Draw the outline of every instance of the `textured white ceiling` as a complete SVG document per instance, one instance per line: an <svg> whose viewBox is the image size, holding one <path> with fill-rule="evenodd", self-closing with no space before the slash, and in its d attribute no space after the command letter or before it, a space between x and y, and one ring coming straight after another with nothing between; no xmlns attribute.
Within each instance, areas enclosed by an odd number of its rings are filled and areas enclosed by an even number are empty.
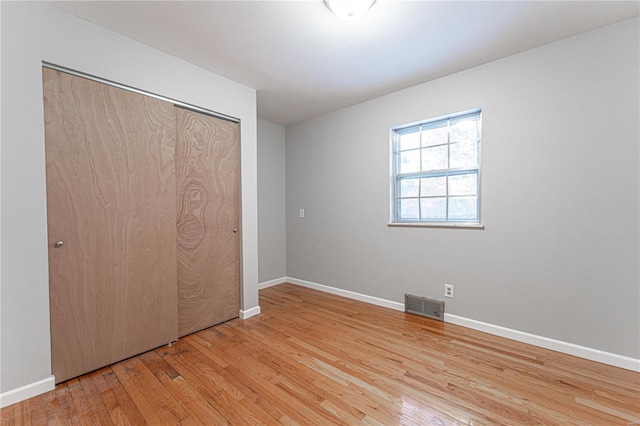
<svg viewBox="0 0 640 426"><path fill-rule="evenodd" d="M354 104L599 27L639 15L640 5L637 1L616 2L610 1L495 1L408 1L378 0L362 19L350 22L337 19L321 1L176 1L168 2L146 1L91 1L53 2L57 7L184 60L258 90L258 117L280 124L289 125L320 114Z"/></svg>

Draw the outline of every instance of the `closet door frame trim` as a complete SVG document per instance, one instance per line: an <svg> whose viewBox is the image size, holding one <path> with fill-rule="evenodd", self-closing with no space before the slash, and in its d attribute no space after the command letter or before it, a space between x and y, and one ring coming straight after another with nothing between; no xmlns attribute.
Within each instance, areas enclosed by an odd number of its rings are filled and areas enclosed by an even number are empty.
<svg viewBox="0 0 640 426"><path fill-rule="evenodd" d="M240 123L240 119L213 111L212 111L156 94L112 81L65 67L44 61L42 61L42 66L59 71L115 87L142 95L151 97L163 101L171 103L175 106L187 109L235 123Z"/></svg>

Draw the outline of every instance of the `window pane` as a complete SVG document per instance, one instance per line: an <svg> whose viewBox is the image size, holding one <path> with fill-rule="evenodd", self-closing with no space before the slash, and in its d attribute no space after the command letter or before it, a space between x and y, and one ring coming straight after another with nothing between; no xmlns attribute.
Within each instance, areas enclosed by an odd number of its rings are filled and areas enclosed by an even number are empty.
<svg viewBox="0 0 640 426"><path fill-rule="evenodd" d="M450 141L452 142L471 141L476 142L478 138L478 133L477 118L470 119L464 119L460 121L452 121L451 128Z"/></svg>
<svg viewBox="0 0 640 426"><path fill-rule="evenodd" d="M401 179L399 182L398 197L419 197L419 185L420 179L416 178L414 179Z"/></svg>
<svg viewBox="0 0 640 426"><path fill-rule="evenodd" d="M399 173L409 173L416 172L420 171L420 149L415 150L399 152Z"/></svg>
<svg viewBox="0 0 640 426"><path fill-rule="evenodd" d="M474 141L465 142L453 144L450 145L450 168L465 167L474 167L478 165L478 160L477 143L474 139Z"/></svg>
<svg viewBox="0 0 640 426"><path fill-rule="evenodd" d="M480 111L458 114L410 125L397 129L392 129L393 162L392 166L395 185L393 192L394 218L401 222L430 222L435 223L460 222L479 223L480 192L479 181L481 154L481 118Z"/></svg>
<svg viewBox="0 0 640 426"><path fill-rule="evenodd" d="M446 219L446 197L440 197L438 198L429 198L420 200L421 206L422 220L437 221L442 221Z"/></svg>
<svg viewBox="0 0 640 426"><path fill-rule="evenodd" d="M398 207L398 219L404 220L411 219L419 220L419 210L418 199L397 199Z"/></svg>
<svg viewBox="0 0 640 426"><path fill-rule="evenodd" d="M466 174L454 175L449 176L449 195L477 195L477 174L475 173L470 174Z"/></svg>
<svg viewBox="0 0 640 426"><path fill-rule="evenodd" d="M448 128L446 122L439 122L437 123L423 126L422 141L422 147L442 144L446 144L448 141Z"/></svg>
<svg viewBox="0 0 640 426"><path fill-rule="evenodd" d="M447 145L443 145L445 146L441 146L430 148L422 148L422 171L437 170L447 169Z"/></svg>
<svg viewBox="0 0 640 426"><path fill-rule="evenodd" d="M435 196L446 195L446 176L438 176L440 177L423 178L421 184L421 192L420 196L424 197L427 196Z"/></svg>
<svg viewBox="0 0 640 426"><path fill-rule="evenodd" d="M477 196L471 197L453 197L449 198L449 220L466 221L478 221Z"/></svg>
<svg viewBox="0 0 640 426"><path fill-rule="evenodd" d="M415 127L408 130L402 130L398 132L399 138L398 150L401 151L418 148L420 147L420 136L419 127Z"/></svg>

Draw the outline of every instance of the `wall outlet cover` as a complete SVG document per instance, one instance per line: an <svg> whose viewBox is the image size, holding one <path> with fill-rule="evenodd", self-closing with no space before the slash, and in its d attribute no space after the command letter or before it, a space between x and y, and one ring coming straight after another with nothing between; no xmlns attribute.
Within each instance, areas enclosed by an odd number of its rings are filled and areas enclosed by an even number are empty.
<svg viewBox="0 0 640 426"><path fill-rule="evenodd" d="M444 293L445 297L453 298L454 297L453 293L454 289L454 286L451 284L445 284L445 291Z"/></svg>

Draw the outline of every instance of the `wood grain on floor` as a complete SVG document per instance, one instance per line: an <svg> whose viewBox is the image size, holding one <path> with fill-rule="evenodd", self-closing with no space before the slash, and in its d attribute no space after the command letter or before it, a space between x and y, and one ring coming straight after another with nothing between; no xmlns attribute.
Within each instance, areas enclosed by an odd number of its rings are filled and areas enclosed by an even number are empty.
<svg viewBox="0 0 640 426"><path fill-rule="evenodd" d="M464 328L335 296L289 284L284 284L259 291L262 314L244 321L236 319L182 338L173 347L162 347L58 385L54 391L2 409L2 425L79 424L162 424L251 425L273 424L374 425L629 425L640 422L640 374L566 355Z"/></svg>

